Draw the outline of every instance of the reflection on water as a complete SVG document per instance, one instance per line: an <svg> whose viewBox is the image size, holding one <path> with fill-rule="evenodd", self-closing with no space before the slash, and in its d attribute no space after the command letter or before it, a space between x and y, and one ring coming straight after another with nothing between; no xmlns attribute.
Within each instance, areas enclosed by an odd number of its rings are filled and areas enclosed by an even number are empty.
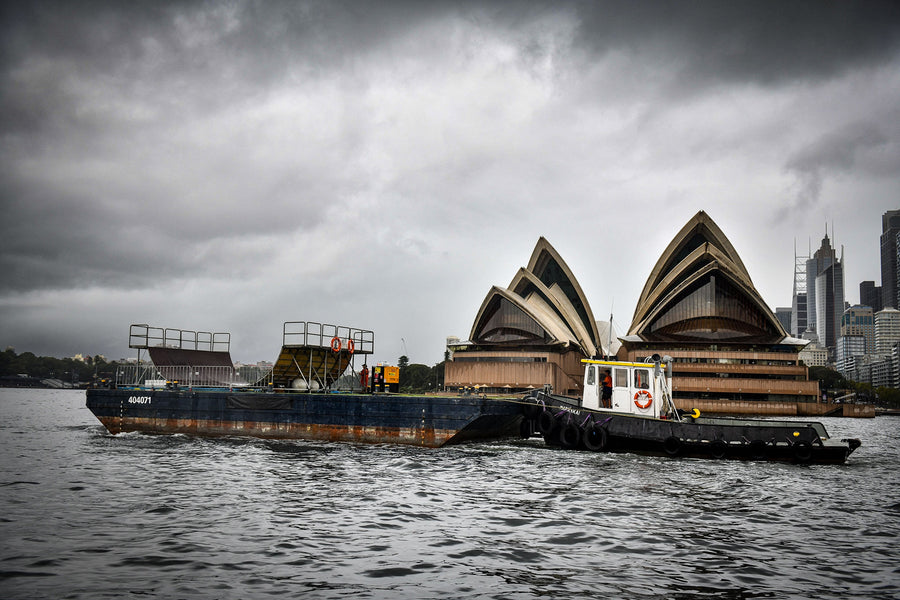
<svg viewBox="0 0 900 600"><path fill-rule="evenodd" d="M900 491L896 474L899 419L828 419L824 423L834 437L859 437L864 443L845 466L809 466L598 454L544 448L537 440L469 445L438 449L236 439L204 439L181 436L108 435L85 407L83 392L0 390L0 502L0 577L4 597L71 597L241 598L282 595L322 598L536 598L540 597L763 598L895 598L900 596Z"/></svg>

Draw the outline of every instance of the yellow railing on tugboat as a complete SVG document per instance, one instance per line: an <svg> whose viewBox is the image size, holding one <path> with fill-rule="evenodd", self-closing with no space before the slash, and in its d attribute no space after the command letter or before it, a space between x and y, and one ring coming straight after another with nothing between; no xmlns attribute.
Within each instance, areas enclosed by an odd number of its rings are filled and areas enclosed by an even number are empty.
<svg viewBox="0 0 900 600"><path fill-rule="evenodd" d="M612 366L639 367L644 368L653 366L657 363L653 363L655 362L647 363L626 362L620 361L610 361L591 359L581 359L582 363ZM661 367L665 367L667 363L663 362L659 362Z"/></svg>

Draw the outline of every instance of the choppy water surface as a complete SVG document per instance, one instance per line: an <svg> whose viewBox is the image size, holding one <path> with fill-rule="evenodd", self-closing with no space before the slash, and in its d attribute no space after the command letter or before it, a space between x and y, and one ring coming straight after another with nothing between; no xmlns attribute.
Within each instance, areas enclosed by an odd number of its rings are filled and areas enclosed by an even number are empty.
<svg viewBox="0 0 900 600"><path fill-rule="evenodd" d="M268 596L327 598L727 598L900 598L900 478L897 474L899 418L824 420L833 437L861 437L863 445L844 466L806 466L598 454L548 449L535 440L467 445L442 449L230 439L197 439L183 436L109 435L84 406L83 391L0 390L0 596L7 598L256 598Z"/></svg>

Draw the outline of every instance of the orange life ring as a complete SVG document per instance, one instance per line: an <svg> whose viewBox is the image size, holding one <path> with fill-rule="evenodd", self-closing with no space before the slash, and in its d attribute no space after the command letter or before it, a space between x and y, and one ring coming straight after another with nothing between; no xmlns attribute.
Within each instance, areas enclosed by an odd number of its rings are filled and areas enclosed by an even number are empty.
<svg viewBox="0 0 900 600"><path fill-rule="evenodd" d="M339 352L341 349L341 343L340 339L336 336L332 338L331 343L331 349L335 352Z"/></svg>
<svg viewBox="0 0 900 600"><path fill-rule="evenodd" d="M649 391L645 390L641 390L636 392L634 396L634 402L637 407L641 409L646 409L650 407L652 403L652 396ZM639 400L643 397L647 401L643 405Z"/></svg>
<svg viewBox="0 0 900 600"><path fill-rule="evenodd" d="M350 354L353 354L355 350L355 345L352 339L348 339L347 342L347 349Z"/></svg>

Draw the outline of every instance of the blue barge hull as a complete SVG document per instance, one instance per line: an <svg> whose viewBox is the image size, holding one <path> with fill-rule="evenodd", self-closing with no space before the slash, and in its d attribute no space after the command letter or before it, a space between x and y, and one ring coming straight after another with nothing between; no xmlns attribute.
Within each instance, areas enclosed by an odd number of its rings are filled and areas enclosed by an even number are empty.
<svg viewBox="0 0 900 600"><path fill-rule="evenodd" d="M283 393L196 389L156 390L117 388L119 389L87 389L86 405L110 433L133 432L211 436L244 436L268 438L411 444L427 447L438 447L470 440L496 439L518 435L524 408L520 399L499 399L477 396L423 396L323 393Z"/></svg>

